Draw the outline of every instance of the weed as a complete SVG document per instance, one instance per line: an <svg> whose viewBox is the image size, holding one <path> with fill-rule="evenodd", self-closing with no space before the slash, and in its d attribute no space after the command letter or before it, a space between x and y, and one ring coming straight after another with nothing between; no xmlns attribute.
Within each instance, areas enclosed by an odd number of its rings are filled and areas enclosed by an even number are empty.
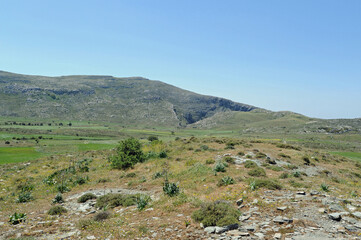
<svg viewBox="0 0 361 240"><path fill-rule="evenodd" d="M20 224L18 223L24 222L26 221L27 215L26 213L17 213L15 212L14 214L9 216L9 222L13 225Z"/></svg>
<svg viewBox="0 0 361 240"><path fill-rule="evenodd" d="M62 214L67 212L67 211L63 206L59 205L55 206L53 206L48 212L49 215L62 215Z"/></svg>
<svg viewBox="0 0 361 240"><path fill-rule="evenodd" d="M329 192L329 186L324 183L322 183L321 186L320 185L322 191Z"/></svg>
<svg viewBox="0 0 361 240"><path fill-rule="evenodd" d="M238 223L238 217L242 214L236 208L225 202L219 201L211 203L203 203L200 209L193 212L192 217L195 221L202 223L204 227L213 226L225 226Z"/></svg>
<svg viewBox="0 0 361 240"><path fill-rule="evenodd" d="M108 207L113 208L118 206L122 206L126 207L137 204L136 203L137 195L135 194L127 194L129 195L117 194L110 193L99 197L98 197L96 202L95 207L99 208L103 208Z"/></svg>
<svg viewBox="0 0 361 240"><path fill-rule="evenodd" d="M209 164L214 164L215 162L215 160L213 159L207 159L206 162L206 164L211 165Z"/></svg>
<svg viewBox="0 0 361 240"><path fill-rule="evenodd" d="M217 185L220 186L225 186L229 185L234 184L234 180L233 178L229 176L224 176L226 177L221 178L218 183Z"/></svg>
<svg viewBox="0 0 361 240"><path fill-rule="evenodd" d="M98 213L94 216L94 221L99 221L97 222L103 221L109 218L111 214L107 211L102 211Z"/></svg>
<svg viewBox="0 0 361 240"><path fill-rule="evenodd" d="M55 197L52 202L55 204L58 203L64 203L64 201L63 197L61 193L58 193Z"/></svg>
<svg viewBox="0 0 361 240"><path fill-rule="evenodd" d="M244 163L244 167L247 168L253 168L257 167L257 164L254 162L250 160L246 160Z"/></svg>
<svg viewBox="0 0 361 240"><path fill-rule="evenodd" d="M248 172L248 175L256 177L266 177L266 173L264 169L259 167L252 169Z"/></svg>
<svg viewBox="0 0 361 240"><path fill-rule="evenodd" d="M224 163L220 162L217 162L214 168L214 171L217 172L224 172L226 171L226 167Z"/></svg>
<svg viewBox="0 0 361 240"><path fill-rule="evenodd" d="M179 195L179 186L175 183L170 183L166 180L163 186L163 192L169 196L172 197L177 195L178 193Z"/></svg>
<svg viewBox="0 0 361 240"><path fill-rule="evenodd" d="M15 201L18 203L24 203L29 202L35 199L33 197L31 193L32 192L21 192L19 195L17 200Z"/></svg>
<svg viewBox="0 0 361 240"><path fill-rule="evenodd" d="M226 156L224 159L224 161L230 164L234 164L235 162L234 158L229 156Z"/></svg>
<svg viewBox="0 0 361 240"><path fill-rule="evenodd" d="M285 179L289 177L289 174L287 172L283 172L279 177L281 179Z"/></svg>
<svg viewBox="0 0 361 240"><path fill-rule="evenodd" d="M146 205L147 206L151 199L148 195L141 195L137 198L136 202L138 210L140 210L140 211L144 209L145 209Z"/></svg>
<svg viewBox="0 0 361 240"><path fill-rule="evenodd" d="M281 190L282 188L282 186L278 181L269 179L253 179L255 180L250 180L250 186L251 190L255 190L259 188L264 188L272 190Z"/></svg>
<svg viewBox="0 0 361 240"><path fill-rule="evenodd" d="M89 200L94 199L96 199L97 198L95 194L91 193L86 193L84 194L80 197L78 198L77 202L80 203L84 203Z"/></svg>

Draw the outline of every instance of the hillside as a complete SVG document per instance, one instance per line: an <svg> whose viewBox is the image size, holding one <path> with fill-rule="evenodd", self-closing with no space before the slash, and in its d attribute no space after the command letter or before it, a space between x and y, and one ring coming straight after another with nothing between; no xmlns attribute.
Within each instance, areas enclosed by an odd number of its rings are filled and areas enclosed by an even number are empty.
<svg viewBox="0 0 361 240"><path fill-rule="evenodd" d="M0 116L22 117L29 118L65 119L69 120L113 122L120 123L125 126L171 126L175 127L187 125L212 116L217 112L234 111L250 111L256 109L256 107L231 101L226 99L201 95L172 86L159 81L152 81L141 77L123 78L118 78L110 76L72 76L50 77L23 75L0 71Z"/></svg>

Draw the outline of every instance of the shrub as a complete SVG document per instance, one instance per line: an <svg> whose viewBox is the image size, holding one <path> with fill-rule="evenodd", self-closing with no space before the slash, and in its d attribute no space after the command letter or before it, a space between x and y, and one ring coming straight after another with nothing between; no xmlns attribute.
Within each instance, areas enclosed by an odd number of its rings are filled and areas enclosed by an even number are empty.
<svg viewBox="0 0 361 240"><path fill-rule="evenodd" d="M201 145L200 148L201 150L205 151L209 149L210 148L206 145Z"/></svg>
<svg viewBox="0 0 361 240"><path fill-rule="evenodd" d="M226 177L221 178L218 183L217 185L220 186L225 186L229 185L234 184L234 180L233 178L229 176L224 176Z"/></svg>
<svg viewBox="0 0 361 240"><path fill-rule="evenodd" d="M167 153L165 151L161 151L159 154L159 158L166 158L167 157Z"/></svg>
<svg viewBox="0 0 361 240"><path fill-rule="evenodd" d="M229 156L226 156L224 159L225 162L232 164L236 163L235 162L234 158Z"/></svg>
<svg viewBox="0 0 361 240"><path fill-rule="evenodd" d="M66 183L60 183L62 184L58 184L56 188L58 192L62 193L69 192L70 190L70 189L67 185Z"/></svg>
<svg viewBox="0 0 361 240"><path fill-rule="evenodd" d="M172 197L177 195L178 193L179 195L179 186L175 183L170 183L167 181L166 180L163 186L163 192L169 196Z"/></svg>
<svg viewBox="0 0 361 240"><path fill-rule="evenodd" d="M264 169L259 167L255 168L249 171L248 174L248 175L256 177L266 177L266 173Z"/></svg>
<svg viewBox="0 0 361 240"><path fill-rule="evenodd" d="M246 168L253 168L257 167L257 164L254 162L250 160L248 160L244 162L245 169Z"/></svg>
<svg viewBox="0 0 361 240"><path fill-rule="evenodd" d="M21 192L18 197L18 198L16 202L19 203L24 203L29 202L35 199L33 197L31 193L32 192Z"/></svg>
<svg viewBox="0 0 361 240"><path fill-rule="evenodd" d="M26 220L27 214L25 213L17 213L15 212L14 214L9 216L9 222L13 225L19 224L19 223L27 221Z"/></svg>
<svg viewBox="0 0 361 240"><path fill-rule="evenodd" d="M258 152L255 157L256 158L263 158L267 157L267 155L261 152Z"/></svg>
<svg viewBox="0 0 361 240"><path fill-rule="evenodd" d="M245 153L241 151L237 153L237 155L242 156L246 155L245 154Z"/></svg>
<svg viewBox="0 0 361 240"><path fill-rule="evenodd" d="M202 204L201 208L193 212L192 217L195 221L202 223L204 227L213 226L225 226L238 223L238 219L241 214L239 210L227 203L218 201L217 202L209 203Z"/></svg>
<svg viewBox="0 0 361 240"><path fill-rule="evenodd" d="M137 198L136 202L138 210L140 210L140 211L144 209L147 206L151 199L149 196L145 195L141 195Z"/></svg>
<svg viewBox="0 0 361 240"><path fill-rule="evenodd" d="M321 186L321 190L325 191L326 192L330 191L329 190L329 186L324 183L322 183Z"/></svg>
<svg viewBox="0 0 361 240"><path fill-rule="evenodd" d="M129 173L124 176L128 178L132 178L136 177L136 173L134 172L130 173Z"/></svg>
<svg viewBox="0 0 361 240"><path fill-rule="evenodd" d="M101 178L97 180L97 183L103 183L110 182L112 181L108 178Z"/></svg>
<svg viewBox="0 0 361 240"><path fill-rule="evenodd" d="M214 171L217 172L224 172L226 171L225 167L226 167L224 163L221 162L217 162L214 168Z"/></svg>
<svg viewBox="0 0 361 240"><path fill-rule="evenodd" d="M53 206L48 212L49 215L60 215L67 212L67 211L63 206L59 205L55 206Z"/></svg>
<svg viewBox="0 0 361 240"><path fill-rule="evenodd" d="M206 162L206 164L214 164L215 162L215 160L213 159L207 159Z"/></svg>
<svg viewBox="0 0 361 240"><path fill-rule="evenodd" d="M84 177L80 176L77 176L74 182L74 185L82 185L86 183L89 179L88 176Z"/></svg>
<svg viewBox="0 0 361 240"><path fill-rule="evenodd" d="M283 153L281 153L277 155L280 157L285 158L292 158L290 156Z"/></svg>
<svg viewBox="0 0 361 240"><path fill-rule="evenodd" d="M284 179L288 178L289 176L290 175L286 172L283 172L280 176L279 178Z"/></svg>
<svg viewBox="0 0 361 240"><path fill-rule="evenodd" d="M293 177L297 178L301 177L301 173L297 171L293 173Z"/></svg>
<svg viewBox="0 0 361 240"><path fill-rule="evenodd" d="M124 169L133 168L135 164L139 162L143 162L145 159L145 157L141 149L141 144L138 139L133 138L129 138L120 142L120 143L116 150L116 154L111 157L110 156L111 167L115 169Z"/></svg>
<svg viewBox="0 0 361 240"><path fill-rule="evenodd" d="M17 190L20 190L22 192L29 192L33 190L34 189L34 185L26 182L25 183L21 183L18 185L17 186Z"/></svg>
<svg viewBox="0 0 361 240"><path fill-rule="evenodd" d="M289 149L291 149L299 151L302 149L299 147L293 146L288 144L278 143L276 146L280 148Z"/></svg>
<svg viewBox="0 0 361 240"><path fill-rule="evenodd" d="M305 165L310 165L310 161L309 157L305 156L301 159L303 159Z"/></svg>
<svg viewBox="0 0 361 240"><path fill-rule="evenodd" d="M148 139L148 141L153 142L154 141L158 141L159 140L157 136L149 136Z"/></svg>
<svg viewBox="0 0 361 240"><path fill-rule="evenodd" d="M234 149L235 143L231 142L227 142L229 143L226 143L226 145L225 149Z"/></svg>
<svg viewBox="0 0 361 240"><path fill-rule="evenodd" d="M96 199L97 198L95 194L91 193L86 193L84 194L80 197L78 198L77 202L80 203L84 203L89 200L94 199Z"/></svg>
<svg viewBox="0 0 361 240"><path fill-rule="evenodd" d="M79 172L89 172L89 164L90 164L92 160L90 159L82 159L84 160L80 160L76 162L76 166Z"/></svg>
<svg viewBox="0 0 361 240"><path fill-rule="evenodd" d="M164 172L157 172L153 175L153 179L155 179L160 178L164 176Z"/></svg>
<svg viewBox="0 0 361 240"><path fill-rule="evenodd" d="M56 203L64 203L64 201L63 197L61 193L58 193L55 197L52 202L55 204Z"/></svg>
<svg viewBox="0 0 361 240"><path fill-rule="evenodd" d="M248 154L247 156L246 154L246 158L251 159L252 159L252 156Z"/></svg>
<svg viewBox="0 0 361 240"><path fill-rule="evenodd" d="M82 219L78 221L77 226L79 229L84 230L88 228L90 226L95 223L95 221L90 219Z"/></svg>
<svg viewBox="0 0 361 240"><path fill-rule="evenodd" d="M259 188L264 188L272 190L280 190L282 189L282 185L275 180L267 179L255 179L251 181L250 182L250 188L253 190L255 190Z"/></svg>
<svg viewBox="0 0 361 240"><path fill-rule="evenodd" d="M103 208L108 207L113 208L119 206L127 207L136 204L137 195L135 194L116 194L110 193L99 197L98 196L95 206L98 208Z"/></svg>
<svg viewBox="0 0 361 240"><path fill-rule="evenodd" d="M110 217L110 213L107 211L102 211L98 213L94 216L94 220L100 222L98 221L103 221L109 218Z"/></svg>

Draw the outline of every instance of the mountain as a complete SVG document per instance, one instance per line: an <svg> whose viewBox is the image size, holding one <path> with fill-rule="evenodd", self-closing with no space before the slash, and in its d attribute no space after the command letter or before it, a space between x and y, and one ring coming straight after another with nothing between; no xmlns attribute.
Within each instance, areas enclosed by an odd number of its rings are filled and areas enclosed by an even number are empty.
<svg viewBox="0 0 361 240"><path fill-rule="evenodd" d="M185 126L213 116L217 113L232 111L241 112L247 112L257 109L256 107L216 97L202 95L181 89L159 81L154 81L139 77L121 78L110 76L69 76L51 77L15 74L8 72L0 71L0 116L7 116L33 118L60 119L72 120L114 122L127 126L131 125L144 126Z"/></svg>

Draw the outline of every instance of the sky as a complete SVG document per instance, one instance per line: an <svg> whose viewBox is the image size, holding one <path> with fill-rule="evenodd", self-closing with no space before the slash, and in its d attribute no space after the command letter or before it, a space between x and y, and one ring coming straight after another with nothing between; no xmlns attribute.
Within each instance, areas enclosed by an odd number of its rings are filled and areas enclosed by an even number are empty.
<svg viewBox="0 0 361 240"><path fill-rule="evenodd" d="M110 75L118 77L139 76L168 83L194 92L221 97L275 111L291 111L318 118L361 118L361 0L304 0L300 1L260 0L256 1L232 0L181 0L82 0L0 0L0 70L24 74L53 76L70 75Z"/></svg>

